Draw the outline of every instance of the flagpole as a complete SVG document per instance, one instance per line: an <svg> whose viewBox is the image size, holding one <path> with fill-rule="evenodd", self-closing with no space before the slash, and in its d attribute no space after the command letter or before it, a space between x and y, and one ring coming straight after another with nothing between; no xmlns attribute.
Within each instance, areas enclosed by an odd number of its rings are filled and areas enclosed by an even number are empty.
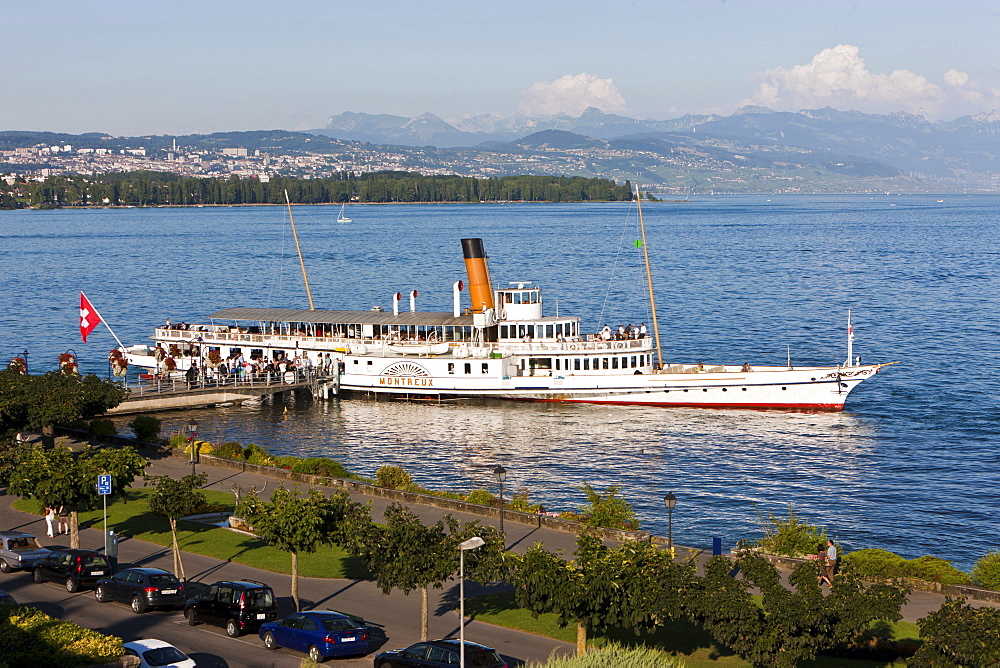
<svg viewBox="0 0 1000 668"><path fill-rule="evenodd" d="M106 327L112 335L118 344L120 348L124 350L125 347L106 321L100 314L86 295L81 290L81 293L100 320Z"/></svg>

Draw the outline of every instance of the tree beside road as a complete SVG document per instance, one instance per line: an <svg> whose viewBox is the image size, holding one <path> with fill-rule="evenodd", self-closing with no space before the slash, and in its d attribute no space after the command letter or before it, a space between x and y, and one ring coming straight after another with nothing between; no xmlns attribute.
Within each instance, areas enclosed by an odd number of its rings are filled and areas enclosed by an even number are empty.
<svg viewBox="0 0 1000 668"><path fill-rule="evenodd" d="M496 528L472 523L461 523L449 514L430 526L425 526L415 513L394 502L385 512L385 525L378 525L370 521L360 528L357 544L353 548L370 570L379 588L387 595L394 589L400 589L405 595L418 588L421 593L421 640L426 640L428 630L429 588L440 588L459 571L459 544L474 536L482 537L486 544L469 552L465 565L467 577L481 583L493 581L502 578L503 570L504 537Z"/></svg>
<svg viewBox="0 0 1000 668"><path fill-rule="evenodd" d="M272 492L270 502L262 502L255 491L241 501L235 511L237 516L249 523L257 536L270 545L289 553L291 560L292 596L296 611L299 611L298 554L315 552L321 544L341 544L351 542L359 524L368 518L368 514L359 503L351 501L346 492L338 492L328 497L321 490L311 489L303 496L298 489L290 490L281 486Z"/></svg>
<svg viewBox="0 0 1000 668"><path fill-rule="evenodd" d="M143 474L148 460L131 447L111 448L98 448L87 446L77 454L65 447L44 448L36 443L25 447L17 456L15 467L9 478L9 492L23 497L36 499L44 506L56 508L64 505L70 512L70 547L79 548L78 511L97 508L101 499L97 489L98 475L110 475L111 488L106 500L113 501L124 496L136 477Z"/></svg>
<svg viewBox="0 0 1000 668"><path fill-rule="evenodd" d="M178 480L165 476L146 477L146 481L153 484L155 490L149 501L149 511L167 516L170 525L172 540L172 549L174 565L174 573L178 575L182 581L186 580L177 533L177 521L182 517L194 514L207 503L205 494L199 490L206 484L208 477L206 473L190 475Z"/></svg>

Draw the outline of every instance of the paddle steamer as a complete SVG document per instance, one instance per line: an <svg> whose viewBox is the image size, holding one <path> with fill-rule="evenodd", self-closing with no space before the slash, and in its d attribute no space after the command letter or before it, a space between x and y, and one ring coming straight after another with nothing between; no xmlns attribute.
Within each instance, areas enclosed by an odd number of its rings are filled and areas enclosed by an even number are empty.
<svg viewBox="0 0 1000 668"><path fill-rule="evenodd" d="M302 309L228 308L209 315L207 323L155 328L154 345L127 348L130 364L160 370L167 355L181 372L194 363L203 368L220 359L241 355L244 360L308 360L313 367L331 358L330 372L339 375L340 391L394 396L411 399L492 399L656 406L841 411L850 392L860 383L878 373L885 364L861 364L853 358L849 327L847 363L799 368L792 366L709 365L687 362L664 362L657 335L627 338L583 334L578 317L544 315L542 287L529 283L506 288L492 286L482 239L462 239L468 282L469 306L462 307L463 281L454 283L452 313L418 312L415 307L416 291L410 294L410 312L399 310L402 294L393 295L393 310L349 311Z"/></svg>

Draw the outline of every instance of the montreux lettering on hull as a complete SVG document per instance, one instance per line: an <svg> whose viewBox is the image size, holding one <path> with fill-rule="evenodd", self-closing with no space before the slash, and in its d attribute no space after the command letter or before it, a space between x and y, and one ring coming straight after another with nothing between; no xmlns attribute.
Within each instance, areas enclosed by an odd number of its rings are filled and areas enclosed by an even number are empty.
<svg viewBox="0 0 1000 668"><path fill-rule="evenodd" d="M398 386L412 386L429 387L433 385L433 378L407 377L379 377L379 385Z"/></svg>

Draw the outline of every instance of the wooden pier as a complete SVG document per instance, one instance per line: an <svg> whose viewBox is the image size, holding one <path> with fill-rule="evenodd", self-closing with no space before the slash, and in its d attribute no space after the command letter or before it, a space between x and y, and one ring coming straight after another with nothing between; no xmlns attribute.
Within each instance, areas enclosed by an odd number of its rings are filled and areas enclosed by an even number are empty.
<svg viewBox="0 0 1000 668"><path fill-rule="evenodd" d="M106 413L110 415L127 414L201 407L230 403L238 403L265 395L296 391L309 391L314 398L328 399L339 394L339 375L320 376L313 373L299 372L289 372L283 375L271 374L260 374L256 376L202 379L191 382L182 377L171 377L141 378L138 382L129 384L129 396L120 404Z"/></svg>

